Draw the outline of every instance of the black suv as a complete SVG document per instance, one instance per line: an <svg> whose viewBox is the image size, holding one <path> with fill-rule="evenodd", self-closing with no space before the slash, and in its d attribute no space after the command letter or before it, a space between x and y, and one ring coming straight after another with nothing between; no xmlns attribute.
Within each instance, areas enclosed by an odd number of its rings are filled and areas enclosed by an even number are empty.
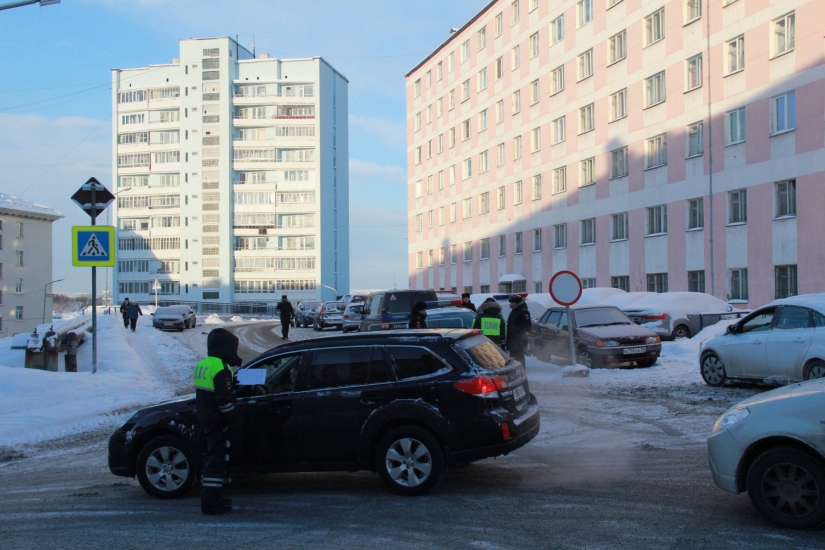
<svg viewBox="0 0 825 550"><path fill-rule="evenodd" d="M504 353L476 329L396 331L327 337L284 344L263 354L239 369L237 397L238 425L231 442L230 473L376 470L386 486L402 495L422 495L438 485L448 468L508 453L528 443L539 431L539 412L535 397L530 393L525 368ZM110 437L108 462L112 474L138 478L145 491L161 499L185 495L199 475L201 444L193 395L138 410Z"/></svg>

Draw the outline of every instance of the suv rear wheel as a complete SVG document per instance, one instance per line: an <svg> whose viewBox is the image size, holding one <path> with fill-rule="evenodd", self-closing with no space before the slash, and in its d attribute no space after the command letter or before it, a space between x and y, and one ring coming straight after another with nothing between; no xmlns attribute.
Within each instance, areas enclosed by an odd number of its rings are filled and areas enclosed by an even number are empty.
<svg viewBox="0 0 825 550"><path fill-rule="evenodd" d="M825 465L808 453L794 448L780 447L765 451L756 459L748 470L747 481L748 494L755 508L769 521L784 528L811 529L825 524Z"/></svg>
<svg viewBox="0 0 825 550"><path fill-rule="evenodd" d="M195 479L195 468L191 453L183 441L176 436L166 435L154 438L144 445L139 454L137 460L136 468L138 480L145 491L152 496L162 499L176 498L185 495L191 488Z"/></svg>
<svg viewBox="0 0 825 550"><path fill-rule="evenodd" d="M440 442L430 431L419 426L409 425L393 429L383 437L378 445L376 453L376 466L382 482L391 490L403 496L416 496L428 493L440 484L446 471L444 454Z"/></svg>

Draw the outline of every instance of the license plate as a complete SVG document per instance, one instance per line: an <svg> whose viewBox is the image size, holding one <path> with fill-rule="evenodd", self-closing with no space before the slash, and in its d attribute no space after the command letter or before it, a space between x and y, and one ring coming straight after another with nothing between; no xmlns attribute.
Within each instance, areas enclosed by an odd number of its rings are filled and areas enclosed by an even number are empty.
<svg viewBox="0 0 825 550"><path fill-rule="evenodd" d="M517 401L525 397L526 396L526 392L523 386L517 386L513 391L514 399Z"/></svg>
<svg viewBox="0 0 825 550"><path fill-rule="evenodd" d="M646 348L627 348L623 349L623 355L637 354L644 353L646 352Z"/></svg>

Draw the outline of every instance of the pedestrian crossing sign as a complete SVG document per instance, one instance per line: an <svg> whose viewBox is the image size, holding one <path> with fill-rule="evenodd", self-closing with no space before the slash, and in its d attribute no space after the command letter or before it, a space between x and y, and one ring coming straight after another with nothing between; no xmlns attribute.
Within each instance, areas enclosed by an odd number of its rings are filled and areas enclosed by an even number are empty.
<svg viewBox="0 0 825 550"><path fill-rule="evenodd" d="M73 251L72 262L73 266L92 267L112 267L116 265L114 248L115 240L115 228L111 226L73 226L72 231L72 247Z"/></svg>

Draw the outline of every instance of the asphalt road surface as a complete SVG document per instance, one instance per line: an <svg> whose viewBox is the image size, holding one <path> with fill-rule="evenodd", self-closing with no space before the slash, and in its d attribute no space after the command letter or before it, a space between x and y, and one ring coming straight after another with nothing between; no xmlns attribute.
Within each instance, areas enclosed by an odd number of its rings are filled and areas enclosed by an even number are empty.
<svg viewBox="0 0 825 550"><path fill-rule="evenodd" d="M225 517L202 517L199 508L199 487L180 500L160 501L146 495L135 480L111 476L106 465L107 430L52 441L0 456L0 548L175 548L382 548L729 548L824 548L825 532L798 532L779 529L765 522L752 507L746 495L733 496L715 488L710 477L704 441L712 421L731 403L760 390L736 388L707 393L702 387L691 391L601 388L571 379L553 379L533 368L531 387L542 408L542 431L532 443L506 457L492 459L451 471L437 492L421 498L401 498L387 491L372 472L236 476L225 495L234 500L234 511ZM281 342L271 322L236 328L246 354ZM301 329L294 331L295 338L315 336Z"/></svg>

